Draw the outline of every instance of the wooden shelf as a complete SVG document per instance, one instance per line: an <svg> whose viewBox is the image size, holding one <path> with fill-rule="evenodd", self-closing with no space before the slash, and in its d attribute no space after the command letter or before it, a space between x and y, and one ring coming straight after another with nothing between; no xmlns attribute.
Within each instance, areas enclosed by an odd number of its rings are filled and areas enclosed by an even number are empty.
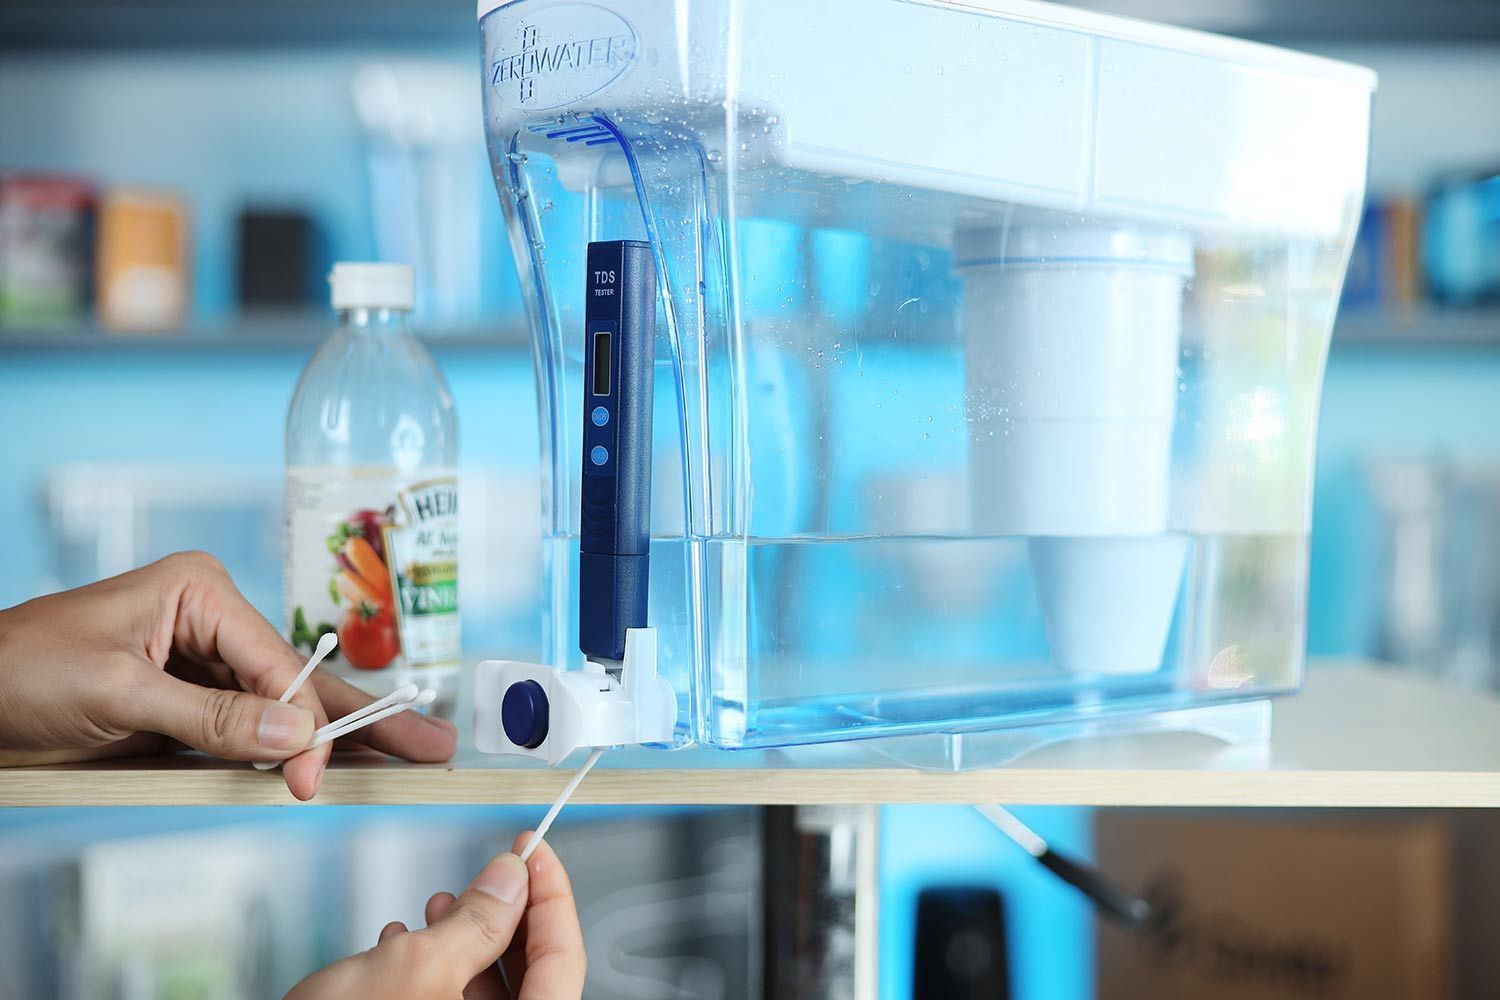
<svg viewBox="0 0 1500 1000"><path fill-rule="evenodd" d="M574 801L607 804L969 803L1165 806L1388 807L1500 807L1500 697L1458 689L1413 674L1363 665L1315 666L1303 694L1277 702L1270 746L1227 747L1205 736L1169 733L1076 741L1044 747L1005 768L955 773L925 772L871 763L866 748L853 744L791 752L619 751L607 756L581 786ZM188 756L0 770L0 806L153 805L254 805L294 803L277 776L241 765ZM551 801L572 772L570 766L552 769L465 750L449 765L412 765L369 754L338 757L325 776L317 804L543 804Z"/></svg>

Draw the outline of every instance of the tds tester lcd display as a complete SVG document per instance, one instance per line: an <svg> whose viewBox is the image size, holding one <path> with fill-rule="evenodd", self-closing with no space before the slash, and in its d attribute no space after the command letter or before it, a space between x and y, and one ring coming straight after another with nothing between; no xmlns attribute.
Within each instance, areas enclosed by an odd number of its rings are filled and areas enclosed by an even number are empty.
<svg viewBox="0 0 1500 1000"><path fill-rule="evenodd" d="M606 396L610 394L611 348L611 333L606 330L597 330L593 336L594 365L593 370L593 394L597 396Z"/></svg>

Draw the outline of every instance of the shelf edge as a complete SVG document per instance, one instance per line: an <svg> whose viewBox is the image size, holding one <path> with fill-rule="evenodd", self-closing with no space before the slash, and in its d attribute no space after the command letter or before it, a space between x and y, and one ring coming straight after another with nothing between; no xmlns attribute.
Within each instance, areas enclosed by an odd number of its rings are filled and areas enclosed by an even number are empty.
<svg viewBox="0 0 1500 1000"><path fill-rule="evenodd" d="M1500 808L1500 772L1248 771L1074 771L1007 769L949 774L901 770L602 770L583 783L573 801L581 804L696 805L970 803L981 801L1037 805L1196 807ZM281 783L253 770L166 770L155 768L92 770L42 767L0 772L0 807L160 805L165 806L297 805ZM550 803L570 775L550 770L330 768L314 805L544 805Z"/></svg>

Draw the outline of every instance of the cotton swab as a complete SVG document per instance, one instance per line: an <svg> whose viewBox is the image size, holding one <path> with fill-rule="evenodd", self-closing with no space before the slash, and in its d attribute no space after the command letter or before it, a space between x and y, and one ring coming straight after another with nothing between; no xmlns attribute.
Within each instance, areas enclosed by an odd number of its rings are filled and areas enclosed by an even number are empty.
<svg viewBox="0 0 1500 1000"><path fill-rule="evenodd" d="M291 683L286 688L278 700L282 703L288 703L310 676L313 671L337 646L338 638L336 632L327 632L320 637L313 653ZM255 767L261 770L268 770L273 768L276 762L256 762Z"/></svg>
<svg viewBox="0 0 1500 1000"><path fill-rule="evenodd" d="M600 759L606 748L601 747L593 750L582 765L572 777L552 805L519 855L520 860L524 863L529 860L563 807L575 791L585 776Z"/></svg>
<svg viewBox="0 0 1500 1000"><path fill-rule="evenodd" d="M1041 858L1050 848L1043 839L1008 811L995 804L977 804L972 807L988 820L1010 839L1034 858Z"/></svg>
<svg viewBox="0 0 1500 1000"><path fill-rule="evenodd" d="M977 804L972 807L1053 874L1082 893L1099 907L1103 914L1128 927L1141 927L1151 918L1151 904L1146 900L1122 888L1097 869L1057 853L1039 836L1008 811L994 804Z"/></svg>
<svg viewBox="0 0 1500 1000"><path fill-rule="evenodd" d="M416 684L407 682L401 685L385 696L321 727L315 735L336 727L342 727L376 713L392 705L414 701L421 694Z"/></svg>
<svg viewBox="0 0 1500 1000"><path fill-rule="evenodd" d="M405 711L430 704L436 699L436 691L432 689L424 689L417 694L415 698L390 705L383 709L352 720L342 719L329 724L316 732L308 748L314 748L343 737L355 731Z"/></svg>
<svg viewBox="0 0 1500 1000"><path fill-rule="evenodd" d="M429 704L436 698L436 692L431 690L419 691L414 683L406 683L384 697L318 729L305 749L317 747L363 727L411 708ZM280 765L280 760L255 762L254 767L259 770L271 770Z"/></svg>
<svg viewBox="0 0 1500 1000"><path fill-rule="evenodd" d="M281 695L279 701L286 704L306 681L312 672L334 649L338 643L338 638L336 632L329 632L321 636L314 652L296 677Z"/></svg>

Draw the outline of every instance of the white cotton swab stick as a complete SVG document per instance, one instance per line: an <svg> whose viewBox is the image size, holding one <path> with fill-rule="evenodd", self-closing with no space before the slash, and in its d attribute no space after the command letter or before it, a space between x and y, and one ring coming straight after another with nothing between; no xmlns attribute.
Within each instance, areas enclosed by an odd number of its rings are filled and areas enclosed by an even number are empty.
<svg viewBox="0 0 1500 1000"><path fill-rule="evenodd" d="M973 808L999 829L1011 840L1035 858L1040 858L1049 851L1049 847L1043 839L1022 823L1011 813L997 805L991 804L974 804Z"/></svg>
<svg viewBox="0 0 1500 1000"><path fill-rule="evenodd" d="M1055 851L1038 835L1005 809L993 804L975 804L975 809L1055 876L1084 894L1107 917L1129 927L1144 927L1152 915L1152 905L1149 901L1122 887L1089 863L1074 860Z"/></svg>
<svg viewBox="0 0 1500 1000"><path fill-rule="evenodd" d="M338 643L337 633L329 632L320 637L313 653L294 679L288 686L278 700L282 703L288 703L310 676L314 669L334 650ZM260 770L269 770L275 767L278 762L256 762L254 766Z"/></svg>
<svg viewBox="0 0 1500 1000"><path fill-rule="evenodd" d="M561 810L575 791L585 776L600 759L606 748L601 747L593 750L579 769L575 773L555 800L531 837L524 846L519 856L523 863L527 862L538 846Z"/></svg>
<svg viewBox="0 0 1500 1000"><path fill-rule="evenodd" d="M312 749L362 726L354 724L374 715L389 707L399 705L404 709L418 703L421 693L415 684L407 683L398 687L388 695L318 729L305 749ZM280 761L263 761L254 763L255 768L261 770L271 770L279 765ZM430 698L419 704L427 704L434 699ZM330 736L335 730L339 730L336 735Z"/></svg>
<svg viewBox="0 0 1500 1000"><path fill-rule="evenodd" d="M426 689L419 692L415 698L390 705L379 711L368 713L351 721L346 719L331 723L319 730L309 744L309 750L347 735L355 731L405 711L430 704L436 699L436 690Z"/></svg>
<svg viewBox="0 0 1500 1000"><path fill-rule="evenodd" d="M314 652L296 677L281 695L279 701L286 704L306 681L312 672L334 649L338 643L337 633L327 632L319 639Z"/></svg>
<svg viewBox="0 0 1500 1000"><path fill-rule="evenodd" d="M420 692L416 684L407 682L401 685L385 696L346 715L323 726L316 732L314 737L335 728L340 728L374 714L392 705L411 702L419 697Z"/></svg>

